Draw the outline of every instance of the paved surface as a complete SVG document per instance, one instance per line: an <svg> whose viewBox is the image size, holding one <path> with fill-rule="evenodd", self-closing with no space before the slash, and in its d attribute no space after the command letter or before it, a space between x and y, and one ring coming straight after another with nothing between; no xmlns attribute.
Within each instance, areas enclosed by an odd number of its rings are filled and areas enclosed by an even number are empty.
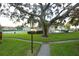
<svg viewBox="0 0 79 59"><path fill-rule="evenodd" d="M67 41L63 41L53 42L48 42L51 44L59 44L64 43L75 42L79 41L79 40L65 40Z"/></svg>
<svg viewBox="0 0 79 59"><path fill-rule="evenodd" d="M50 52L49 45L48 43L43 43L37 56L50 56Z"/></svg>
<svg viewBox="0 0 79 59"><path fill-rule="evenodd" d="M5 38L8 39L18 40L26 42L31 42L31 40L25 40L21 38ZM42 42L34 41L32 42L35 43L42 44Z"/></svg>
<svg viewBox="0 0 79 59"><path fill-rule="evenodd" d="M15 40L19 40L27 42L31 42L31 40L27 40L17 39ZM32 42L35 43L42 44L42 42L34 41Z"/></svg>
<svg viewBox="0 0 79 59"><path fill-rule="evenodd" d="M49 42L49 44L56 44L54 43L58 44L63 43L74 42L79 41L79 39L75 39L77 40L71 40L59 41L53 42ZM27 40L20 38L13 38L7 37L7 39L11 39L24 41L29 42L31 42L31 40ZM32 42L42 44L44 42L34 41ZM5 36L5 38L6 38L6 37Z"/></svg>

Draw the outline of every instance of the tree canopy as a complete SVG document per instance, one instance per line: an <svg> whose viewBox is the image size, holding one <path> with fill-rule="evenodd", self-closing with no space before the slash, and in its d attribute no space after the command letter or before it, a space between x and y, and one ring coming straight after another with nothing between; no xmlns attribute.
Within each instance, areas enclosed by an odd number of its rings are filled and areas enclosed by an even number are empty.
<svg viewBox="0 0 79 59"><path fill-rule="evenodd" d="M68 17L71 17L71 18L71 22L74 18L78 18L79 17L78 14L79 12L78 11L79 3L74 4L74 5L71 3L44 3L46 4L40 3L32 3L34 4L28 3L3 3L5 4L0 4L0 13L1 15L5 15L11 18L11 19L15 19L17 21L26 19L31 20L29 19L33 18L33 20L37 20L37 22L39 22L43 29L44 34L46 34L47 31L48 33L48 28L53 24L57 23L57 24L61 23L59 24L63 23L64 20ZM72 17L70 16L74 16L76 17ZM72 12L73 11L75 12Z"/></svg>

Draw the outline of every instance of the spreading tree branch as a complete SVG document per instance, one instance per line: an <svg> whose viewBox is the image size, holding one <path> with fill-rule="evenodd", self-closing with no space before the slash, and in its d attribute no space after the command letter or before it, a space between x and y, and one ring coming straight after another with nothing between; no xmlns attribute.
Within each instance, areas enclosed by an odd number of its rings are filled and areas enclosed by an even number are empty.
<svg viewBox="0 0 79 59"><path fill-rule="evenodd" d="M37 14L30 13L26 11L20 7L18 7L18 6L11 3L9 4L14 7L20 11L20 12L25 13L31 15L38 17L40 17L40 15L35 15Z"/></svg>
<svg viewBox="0 0 79 59"><path fill-rule="evenodd" d="M43 12L44 12L49 8L50 4L49 2L45 8L44 8Z"/></svg>
<svg viewBox="0 0 79 59"><path fill-rule="evenodd" d="M67 10L65 13L60 16L60 14L65 10L63 10L55 17L49 22L49 26L53 25L51 24L53 23L57 20L62 18L65 19L67 17L69 17L69 14L71 11L72 10L79 6L79 3L78 3L76 4L72 7L72 8Z"/></svg>
<svg viewBox="0 0 79 59"><path fill-rule="evenodd" d="M50 4L49 2L46 6L41 5L43 4L42 3L38 3L40 4L41 11L44 12L49 8ZM44 9L44 7L45 7L45 8Z"/></svg>

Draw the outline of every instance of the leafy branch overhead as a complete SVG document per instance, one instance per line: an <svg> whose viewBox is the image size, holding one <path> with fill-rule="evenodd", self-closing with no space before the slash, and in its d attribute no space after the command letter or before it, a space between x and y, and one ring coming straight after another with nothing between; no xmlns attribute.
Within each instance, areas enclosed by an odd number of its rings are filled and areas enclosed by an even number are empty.
<svg viewBox="0 0 79 59"><path fill-rule="evenodd" d="M15 20L12 21L16 20L14 21L17 21L27 19L29 23L30 22L31 22L35 23L38 22L39 24L39 26L40 24L44 32L45 35L48 30L47 28L48 28L53 24L57 24L57 25L62 23L63 24L66 18L69 17L70 17L72 22L73 18L78 18L79 16L75 16L78 15L78 11L76 10L75 9L79 7L79 3L74 4L74 5L71 3L43 3L45 4L40 3L36 3L32 4L28 3L8 3L4 4L0 4L1 10L0 8L0 12L1 16L2 14L7 16ZM77 23L77 21L73 22L76 23ZM11 9L14 11L9 10ZM75 13L72 12L73 10L74 12ZM58 23L55 22L59 21L58 22ZM76 17L71 17L74 16Z"/></svg>
<svg viewBox="0 0 79 59"><path fill-rule="evenodd" d="M44 4L40 3L38 4L34 4L32 5L27 3L25 4L19 3L21 4L16 3L18 4L14 3L9 4L12 6L13 6L22 13L29 14L27 15L32 15L37 17L41 17L42 14L43 16L45 12L45 15L48 15L44 17L50 16L48 17L51 18L53 19L51 19L50 20L49 25L51 25L55 20L62 19L62 18L65 19L67 17L69 17L69 14L72 9L76 8L79 4L79 3L75 4L74 6L70 7L71 5L71 3L69 3L65 6L63 8L63 3L55 3L51 4L49 3ZM23 6L24 7L24 5L29 5L25 7L25 8L28 7L30 8L32 9L30 9L29 10L33 9L32 10L32 12L29 12L25 10L24 10ZM38 8L40 13L38 14L38 10L35 10L37 13L35 14L33 13L34 11L35 6L37 8ZM56 13L55 12L57 12L56 15L57 16L53 18L52 17L54 16L49 14L53 13L52 14ZM67 10L64 14L61 13L64 11ZM59 9L62 8L62 10ZM55 11L53 11L54 9ZM34 7L32 8L31 7ZM63 15L60 15L61 14ZM49 12L50 12L50 13L49 13Z"/></svg>

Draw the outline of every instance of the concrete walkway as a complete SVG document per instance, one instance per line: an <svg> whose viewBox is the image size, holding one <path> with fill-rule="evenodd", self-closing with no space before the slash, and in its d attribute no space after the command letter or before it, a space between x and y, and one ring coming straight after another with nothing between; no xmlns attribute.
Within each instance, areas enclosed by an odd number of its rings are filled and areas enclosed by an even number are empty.
<svg viewBox="0 0 79 59"><path fill-rule="evenodd" d="M74 42L79 41L79 39L75 39L77 40L71 40L59 41L53 42L49 42L49 44L59 44L63 43ZM10 39L19 40L27 42L31 42L31 40L27 40L20 38L13 38L7 37L9 38L4 37L7 39ZM32 42L42 44L44 42L34 41Z"/></svg>
<svg viewBox="0 0 79 59"><path fill-rule="evenodd" d="M42 45L39 52L37 56L50 56L50 51L49 44L59 44L71 42L75 42L79 41L79 40L66 40L68 41L64 41L52 42L42 44Z"/></svg>
<svg viewBox="0 0 79 59"><path fill-rule="evenodd" d="M66 41L61 41L53 42L49 42L49 44L59 44L64 43L75 42L79 41L79 40L64 40Z"/></svg>
<svg viewBox="0 0 79 59"><path fill-rule="evenodd" d="M8 39L18 40L26 42L31 42L31 40L27 40L20 38L5 38ZM35 43L42 44L44 42L34 41L32 42Z"/></svg>
<svg viewBox="0 0 79 59"><path fill-rule="evenodd" d="M50 52L49 45L48 43L43 43L37 56L50 56Z"/></svg>

